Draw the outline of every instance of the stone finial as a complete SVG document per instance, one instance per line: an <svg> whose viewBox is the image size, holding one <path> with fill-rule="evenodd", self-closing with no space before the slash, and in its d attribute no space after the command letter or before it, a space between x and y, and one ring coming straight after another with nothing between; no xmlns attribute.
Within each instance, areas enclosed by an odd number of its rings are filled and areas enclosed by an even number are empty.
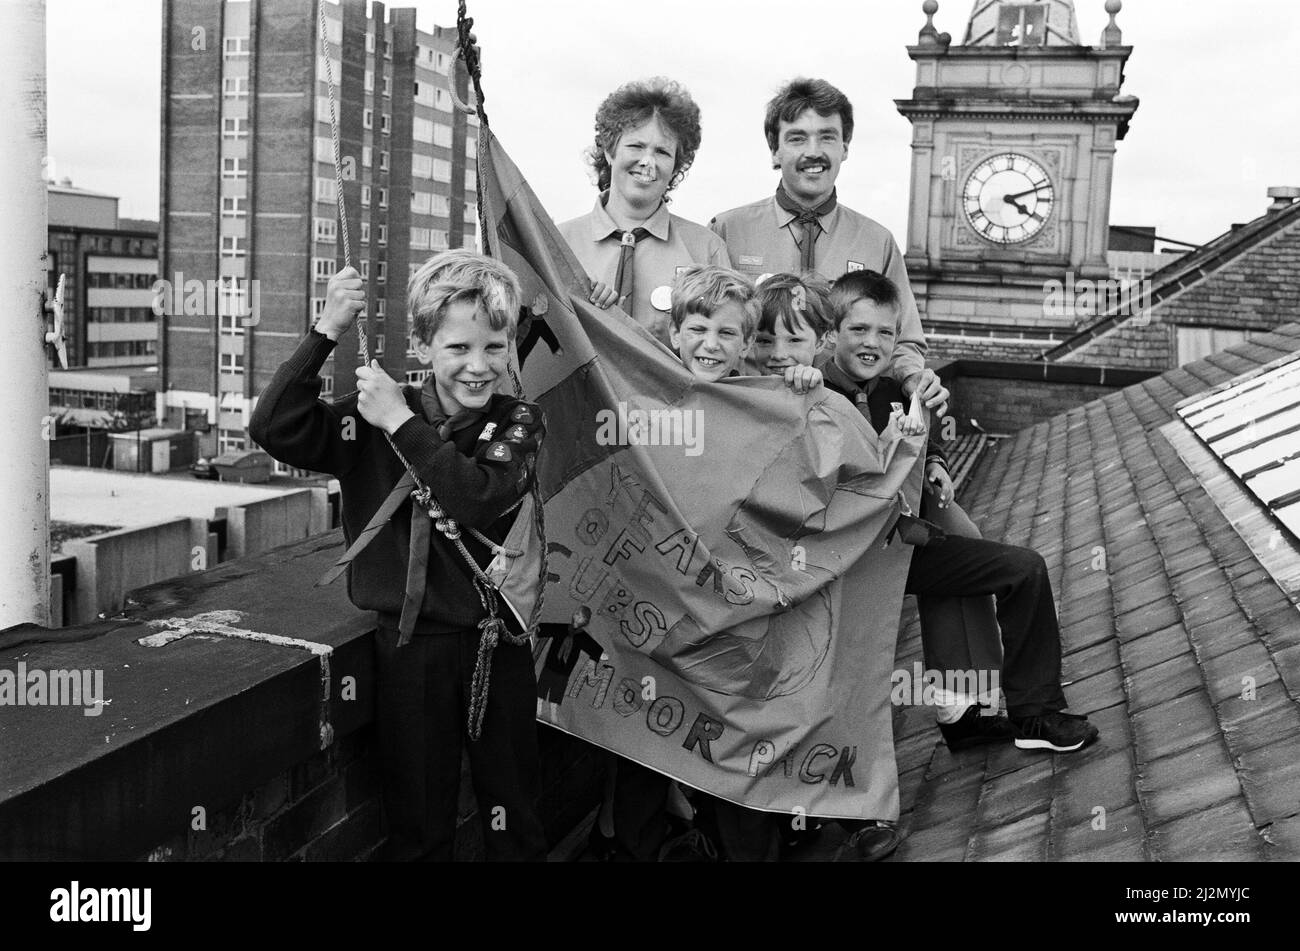
<svg viewBox="0 0 1300 951"><path fill-rule="evenodd" d="M1109 22L1103 32L1101 43L1102 48L1122 46L1122 32L1116 22L1115 16L1122 10L1122 0L1106 0L1104 7L1110 18Z"/></svg>
<svg viewBox="0 0 1300 951"><path fill-rule="evenodd" d="M939 34L933 23L933 17L939 7L937 0L923 0L922 9L927 17L927 22L920 30L918 36L918 46L929 46L940 45Z"/></svg>

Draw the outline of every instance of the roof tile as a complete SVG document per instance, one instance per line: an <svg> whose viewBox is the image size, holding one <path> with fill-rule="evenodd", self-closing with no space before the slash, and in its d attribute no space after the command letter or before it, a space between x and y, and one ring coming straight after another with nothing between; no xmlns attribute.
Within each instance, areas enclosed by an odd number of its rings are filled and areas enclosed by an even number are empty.
<svg viewBox="0 0 1300 951"><path fill-rule="evenodd" d="M1065 861L1113 862L1136 862L1147 860L1145 845L1146 835L1139 808L1134 804L1115 811L1109 810L1102 817L1105 825L1099 829L1094 826L1094 820L1062 828L1060 823L1054 822L1052 828L1052 853L1055 858Z"/></svg>
<svg viewBox="0 0 1300 951"><path fill-rule="evenodd" d="M1176 623L1160 630L1141 637L1121 642L1120 653L1126 673L1131 674L1177 657L1190 654L1192 647L1186 631L1181 623Z"/></svg>
<svg viewBox="0 0 1300 951"><path fill-rule="evenodd" d="M1133 721L1139 761L1146 763L1195 747L1218 735L1219 725L1213 708L1203 693L1194 692L1133 714Z"/></svg>
<svg viewBox="0 0 1300 951"><path fill-rule="evenodd" d="M1093 746L1086 754L1060 757L1056 773L1056 797L1054 807L1054 826L1068 828L1091 821L1098 806L1113 814L1138 802L1136 790L1136 773L1131 750L1123 748L1110 750Z"/></svg>
<svg viewBox="0 0 1300 951"><path fill-rule="evenodd" d="M1300 737L1293 736L1279 743L1243 752L1238 756L1242 788L1256 824L1261 826L1279 819L1300 814Z"/></svg>
<svg viewBox="0 0 1300 951"><path fill-rule="evenodd" d="M1279 675L1268 652L1262 644L1254 642L1230 652L1211 658L1201 657L1200 661L1205 674L1209 696L1216 704L1247 693L1248 688L1258 692L1259 688L1280 680Z"/></svg>
<svg viewBox="0 0 1300 951"><path fill-rule="evenodd" d="M1151 837L1151 848L1155 858L1166 861L1254 861L1264 856L1264 845L1252 822L1251 817L1240 799L1232 799L1210 808L1184 817L1155 829Z"/></svg>
<svg viewBox="0 0 1300 951"><path fill-rule="evenodd" d="M970 859L980 861L1032 862L1046 860L1047 847L1048 813L1044 811L1023 818L1011 824L976 833L970 844Z"/></svg>
<svg viewBox="0 0 1300 951"><path fill-rule="evenodd" d="M1244 699L1240 693L1217 704L1216 712L1230 750L1236 755L1300 735L1300 704L1290 698L1281 683L1276 681L1256 690L1254 699Z"/></svg>
<svg viewBox="0 0 1300 951"><path fill-rule="evenodd" d="M1021 757L1032 757L1032 762L1020 770L989 779L983 786L978 800L976 825L979 829L1008 824L1028 815L1046 811L1050 808L1053 783L1053 771L1051 758L1037 757L1018 750Z"/></svg>
<svg viewBox="0 0 1300 951"><path fill-rule="evenodd" d="M1157 704L1161 704L1196 689L1204 689L1201 672L1192 655L1184 654L1147 668L1133 672L1126 680L1130 711L1137 711Z"/></svg>
<svg viewBox="0 0 1300 951"><path fill-rule="evenodd" d="M1196 747L1139 766L1138 788L1146 813L1152 826L1159 825L1235 798L1239 800L1242 790L1222 742L1217 736Z"/></svg>

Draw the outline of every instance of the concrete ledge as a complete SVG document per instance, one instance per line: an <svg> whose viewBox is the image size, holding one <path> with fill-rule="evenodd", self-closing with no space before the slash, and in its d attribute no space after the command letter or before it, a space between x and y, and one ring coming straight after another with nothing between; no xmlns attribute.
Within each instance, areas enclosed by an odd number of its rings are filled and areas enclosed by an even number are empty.
<svg viewBox="0 0 1300 951"><path fill-rule="evenodd" d="M328 500L323 489L306 489L299 491L226 509L227 534L227 557L239 558L260 553L279 546L303 540L327 529Z"/></svg>
<svg viewBox="0 0 1300 951"><path fill-rule="evenodd" d="M116 618L61 630L25 625L0 632L0 672L36 671L52 680L58 672L88 672L103 679L97 714L79 694L78 704L5 706L0 711L0 860L348 859L374 856L382 843L378 766L373 745L374 673L371 615L350 605L343 582L319 589L312 585L342 551L342 533L334 532L129 592L130 610ZM594 747L539 725L542 764L540 813L552 845L565 837L597 801L604 757ZM483 848L470 780L463 761L457 858L480 857Z"/></svg>
<svg viewBox="0 0 1300 951"><path fill-rule="evenodd" d="M79 706L6 706L0 725L0 858L121 859L142 856L176 829L188 828L196 806L212 815L239 802L242 795L321 751L323 722L339 737L372 720L371 617L349 605L342 585L314 590L313 581L337 555L342 537L336 532L322 538L133 592L139 605L128 617L55 632L25 625L0 634L0 669L102 671L104 708L95 716ZM138 639L177 627L179 620L217 612L239 630L293 638L329 649L328 664L307 648L205 633L202 625L161 647L142 647ZM354 699L341 699L340 684L354 677Z"/></svg>

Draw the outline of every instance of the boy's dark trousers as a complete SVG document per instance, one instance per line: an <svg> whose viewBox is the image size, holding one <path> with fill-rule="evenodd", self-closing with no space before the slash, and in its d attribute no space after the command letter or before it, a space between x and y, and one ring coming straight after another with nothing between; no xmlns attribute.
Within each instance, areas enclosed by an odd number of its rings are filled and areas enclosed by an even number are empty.
<svg viewBox="0 0 1300 951"><path fill-rule="evenodd" d="M627 861L656 862L669 832L667 805L672 780L664 775L623 757L618 757L611 765L616 771L613 787L612 816L617 850L616 858Z"/></svg>
<svg viewBox="0 0 1300 951"><path fill-rule="evenodd" d="M527 645L499 644L493 652L487 706L480 740L467 739L467 712L480 635L478 629L414 636L408 646L397 647L398 630L381 625L376 633L376 717L385 809L390 833L384 857L391 860L452 861L461 777L462 748L467 749L487 860L494 861L545 861L546 837L536 808L540 784L535 714L537 693L532 654Z"/></svg>
<svg viewBox="0 0 1300 951"><path fill-rule="evenodd" d="M1049 576L1043 558L1033 550L982 539L951 535L938 544L914 548L906 586L907 594L938 597L995 595L1003 649L1001 686L1006 698L1009 717L1033 716L1066 708L1061 686L1060 634Z"/></svg>

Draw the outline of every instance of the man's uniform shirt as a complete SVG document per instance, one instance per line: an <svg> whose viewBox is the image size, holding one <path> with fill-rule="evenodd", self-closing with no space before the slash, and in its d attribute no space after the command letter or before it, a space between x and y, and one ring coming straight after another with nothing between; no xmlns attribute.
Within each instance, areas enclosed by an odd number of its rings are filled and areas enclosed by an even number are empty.
<svg viewBox="0 0 1300 951"><path fill-rule="evenodd" d="M830 282L849 271L867 269L882 273L897 285L900 299L899 331L890 375L903 382L924 368L925 340L902 254L888 230L873 220L839 204L820 220L822 229L815 244L814 273ZM710 228L724 240L733 268L753 279L766 274L801 272L801 254L798 242L802 237L802 228L794 214L781 208L774 197L770 197L721 213L710 224Z"/></svg>
<svg viewBox="0 0 1300 951"><path fill-rule="evenodd" d="M677 274L691 264L731 266L726 247L721 238L707 228L671 214L664 203L642 226L648 233L636 246L632 258L632 300L620 302L625 312L665 344L669 346L670 288ZM592 280L613 287L621 251L620 229L607 212L604 203L606 195L602 194L589 214L559 224L559 231Z"/></svg>

